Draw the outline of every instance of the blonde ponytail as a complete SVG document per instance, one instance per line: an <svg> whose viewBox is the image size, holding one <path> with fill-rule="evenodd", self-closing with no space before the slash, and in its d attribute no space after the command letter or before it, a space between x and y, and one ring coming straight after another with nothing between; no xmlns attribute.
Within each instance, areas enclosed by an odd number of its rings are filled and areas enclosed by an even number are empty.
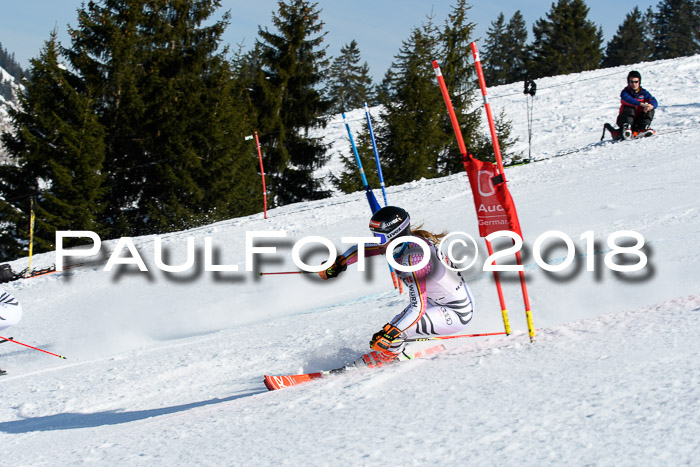
<svg viewBox="0 0 700 467"><path fill-rule="evenodd" d="M419 224L416 228L411 228L411 235L417 237L427 240L436 245L438 245L444 237L448 235L448 231L444 231L438 234L432 232L427 230L423 229L423 224Z"/></svg>

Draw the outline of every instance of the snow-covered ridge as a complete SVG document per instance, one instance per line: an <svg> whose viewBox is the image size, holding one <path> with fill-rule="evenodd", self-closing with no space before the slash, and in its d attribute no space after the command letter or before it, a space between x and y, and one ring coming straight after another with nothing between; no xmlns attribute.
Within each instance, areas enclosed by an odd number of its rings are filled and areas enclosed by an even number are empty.
<svg viewBox="0 0 700 467"><path fill-rule="evenodd" d="M4 97L5 96L0 95L0 134L11 130L8 111L8 108L14 106L15 104ZM13 87L16 86L16 79L0 66L0 83L10 82ZM4 148L0 141L0 163L3 163L7 158Z"/></svg>
<svg viewBox="0 0 700 467"><path fill-rule="evenodd" d="M266 393L261 375L333 368L365 351L371 334L403 308L409 299L394 292L385 263L373 260L364 275L352 267L338 279L324 283L309 275L264 277L245 272L245 231L286 230L288 241L276 243L279 252L260 261L260 271L291 270L291 243L304 236L322 234L341 248L340 237L366 234L369 208L362 192L270 210L266 221L260 213L162 237L169 265L185 261L186 237L193 236L201 254L204 237L211 237L220 264L239 264L239 273L207 273L200 268L179 275L129 268L107 273L100 262L72 271L2 285L21 300L26 315L18 325L5 331L19 340L69 357L64 361L10 343L0 345L0 367L10 373L0 378L0 440L6 457L21 465L97 463L104 466L141 463L227 465L312 464L374 465L387 460L401 464L646 465L697 463L700 426L692 413L700 398L697 366L700 301L700 215L698 202L700 104L687 91L697 85L700 56L619 68L565 76L539 80L534 113L533 153L540 162L506 169L525 237L524 261L536 327L543 329L534 345L528 342L519 285L514 277L504 274L505 290L514 336L449 342L447 352L435 357L319 381L284 391ZM465 174L389 187L389 202L406 207L415 222L434 230L466 231L476 236L475 212ZM628 70L640 70L644 85L661 103L654 123L659 135L640 141L598 144L604 121L613 123ZM611 232L631 229L643 235L650 264L638 274L614 274L602 262ZM580 254L570 269L549 274L534 264L531 253L534 240L551 229L573 237ZM491 275L474 268L466 274L477 305L470 332L501 331L501 314ZM517 133L528 135L522 83L489 90L495 114L505 107ZM152 236L134 239L148 266L154 265ZM595 232L594 271L589 271L582 233ZM35 256L33 267L53 264L53 254ZM546 249L550 259L565 256L560 246ZM26 259L11 264L16 271L26 267Z"/></svg>

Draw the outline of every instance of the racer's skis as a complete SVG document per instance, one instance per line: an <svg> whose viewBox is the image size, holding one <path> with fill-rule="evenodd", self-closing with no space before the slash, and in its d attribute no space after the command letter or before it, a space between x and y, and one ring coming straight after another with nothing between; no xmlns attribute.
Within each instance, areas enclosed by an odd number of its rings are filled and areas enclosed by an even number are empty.
<svg viewBox="0 0 700 467"><path fill-rule="evenodd" d="M379 352L374 351L364 355L361 358L350 364L339 368L319 372L293 375L264 375L264 383L267 389L271 391L295 386L312 380L346 372L355 369L364 367L373 368L380 367L384 365L419 358L424 356L436 354L445 350L445 346L441 344L409 354L404 352L396 358L388 360Z"/></svg>

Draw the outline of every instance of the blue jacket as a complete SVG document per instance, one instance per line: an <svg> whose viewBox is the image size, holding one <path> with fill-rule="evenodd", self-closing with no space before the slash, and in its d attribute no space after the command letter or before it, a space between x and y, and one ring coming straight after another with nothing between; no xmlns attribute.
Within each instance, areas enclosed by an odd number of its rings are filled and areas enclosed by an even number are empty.
<svg viewBox="0 0 700 467"><path fill-rule="evenodd" d="M621 105L620 112L626 106L634 107L637 108L640 104L644 102L652 104L655 110L658 105L657 100L646 90L640 86L639 90L636 93L628 86L622 90L620 97L621 97Z"/></svg>

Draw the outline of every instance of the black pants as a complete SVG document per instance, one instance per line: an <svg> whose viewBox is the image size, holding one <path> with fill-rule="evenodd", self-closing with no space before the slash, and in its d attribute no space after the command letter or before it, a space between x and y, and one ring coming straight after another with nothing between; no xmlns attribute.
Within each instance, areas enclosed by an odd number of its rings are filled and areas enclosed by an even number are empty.
<svg viewBox="0 0 700 467"><path fill-rule="evenodd" d="M654 116L654 110L650 110L649 112L643 112L640 108L639 110L630 106L624 106L617 118L617 124L619 128L622 128L623 124L628 123L630 124L633 131L638 131L649 128Z"/></svg>

